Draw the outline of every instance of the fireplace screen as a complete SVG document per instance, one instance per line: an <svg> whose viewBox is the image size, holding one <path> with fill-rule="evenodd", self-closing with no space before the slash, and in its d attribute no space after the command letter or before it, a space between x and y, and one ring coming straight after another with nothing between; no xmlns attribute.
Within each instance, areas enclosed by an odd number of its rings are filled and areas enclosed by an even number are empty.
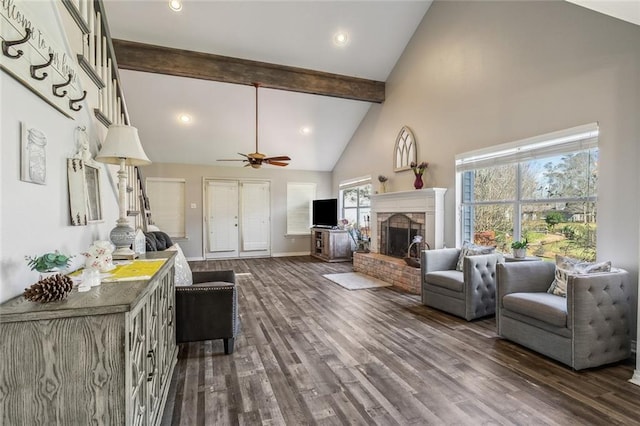
<svg viewBox="0 0 640 426"><path fill-rule="evenodd" d="M408 249L415 235L420 235L424 238L421 224L412 220L406 214L394 214L386 220L381 222L380 233L380 243L381 241L380 253L386 255L399 258L407 257Z"/></svg>

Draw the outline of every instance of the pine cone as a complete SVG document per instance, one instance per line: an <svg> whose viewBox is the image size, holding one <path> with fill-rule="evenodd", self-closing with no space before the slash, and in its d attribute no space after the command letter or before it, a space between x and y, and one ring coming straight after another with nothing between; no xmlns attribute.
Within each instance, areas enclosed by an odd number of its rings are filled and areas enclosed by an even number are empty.
<svg viewBox="0 0 640 426"><path fill-rule="evenodd" d="M61 300L67 297L73 286L72 280L67 275L57 274L41 280L25 290L24 295L25 299L35 302L39 302L43 303Z"/></svg>

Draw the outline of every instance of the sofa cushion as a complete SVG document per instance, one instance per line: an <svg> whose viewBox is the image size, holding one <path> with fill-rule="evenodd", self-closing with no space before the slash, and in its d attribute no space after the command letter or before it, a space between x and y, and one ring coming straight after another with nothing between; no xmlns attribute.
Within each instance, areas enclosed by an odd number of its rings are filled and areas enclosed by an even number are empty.
<svg viewBox="0 0 640 426"><path fill-rule="evenodd" d="M533 293L513 293L503 296L502 303L504 308L519 314L539 320L557 327L567 327L567 302L565 298L548 293L538 292Z"/></svg>
<svg viewBox="0 0 640 426"><path fill-rule="evenodd" d="M430 272L425 275L425 281L432 285L437 286L458 292L462 292L464 285L464 275L462 272L454 270L447 270L445 271L438 271Z"/></svg>
<svg viewBox="0 0 640 426"><path fill-rule="evenodd" d="M549 293L559 296L566 297L568 276L575 274L585 274L601 272L611 272L611 261L594 263L584 261L564 256L556 255L556 265L555 278L548 290Z"/></svg>
<svg viewBox="0 0 640 426"><path fill-rule="evenodd" d="M482 246L478 245L465 241L462 246L456 267L457 271L464 271L464 258L468 256L487 254L491 254L495 252L495 247L487 246Z"/></svg>

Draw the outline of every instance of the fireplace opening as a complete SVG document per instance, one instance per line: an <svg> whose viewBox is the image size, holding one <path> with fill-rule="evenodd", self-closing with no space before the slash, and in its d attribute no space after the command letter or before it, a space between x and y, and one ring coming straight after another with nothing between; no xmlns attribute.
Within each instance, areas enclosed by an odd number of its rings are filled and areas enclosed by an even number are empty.
<svg viewBox="0 0 640 426"><path fill-rule="evenodd" d="M399 258L403 258L407 256L408 250L413 238L417 235L424 237L422 228L422 224L412 220L406 214L394 214L386 220L381 222L380 232L381 242L380 253L386 255Z"/></svg>

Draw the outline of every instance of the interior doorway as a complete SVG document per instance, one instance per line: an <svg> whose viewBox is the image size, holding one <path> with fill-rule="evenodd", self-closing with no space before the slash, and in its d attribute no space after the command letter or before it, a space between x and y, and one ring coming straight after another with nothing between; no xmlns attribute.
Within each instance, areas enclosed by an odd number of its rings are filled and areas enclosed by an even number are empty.
<svg viewBox="0 0 640 426"><path fill-rule="evenodd" d="M204 246L205 258L212 259L246 257L259 257L270 256L270 181L215 179L205 180L205 191L204 227L205 231Z"/></svg>

